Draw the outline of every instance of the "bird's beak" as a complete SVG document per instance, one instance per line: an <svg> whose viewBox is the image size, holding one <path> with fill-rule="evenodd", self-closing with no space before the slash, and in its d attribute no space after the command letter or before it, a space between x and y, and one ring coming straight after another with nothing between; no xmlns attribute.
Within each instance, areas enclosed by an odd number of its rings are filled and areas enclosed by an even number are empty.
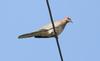
<svg viewBox="0 0 100 61"><path fill-rule="evenodd" d="M73 23L73 22L70 18L69 22Z"/></svg>

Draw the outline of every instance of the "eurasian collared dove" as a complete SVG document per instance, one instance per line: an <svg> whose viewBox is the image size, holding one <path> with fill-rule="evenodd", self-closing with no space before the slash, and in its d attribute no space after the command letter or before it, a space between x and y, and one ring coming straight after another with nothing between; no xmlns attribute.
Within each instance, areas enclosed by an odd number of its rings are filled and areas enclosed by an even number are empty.
<svg viewBox="0 0 100 61"><path fill-rule="evenodd" d="M34 37L37 38L48 38L56 36L55 35L52 24L51 22L50 24L48 24L42 27L37 31L25 34L21 35L18 37L19 39L26 38ZM72 22L71 19L72 18L66 17L64 19L57 21L54 22L55 28L57 35L57 37L60 33L61 35L61 33L64 29L65 25L70 22Z"/></svg>

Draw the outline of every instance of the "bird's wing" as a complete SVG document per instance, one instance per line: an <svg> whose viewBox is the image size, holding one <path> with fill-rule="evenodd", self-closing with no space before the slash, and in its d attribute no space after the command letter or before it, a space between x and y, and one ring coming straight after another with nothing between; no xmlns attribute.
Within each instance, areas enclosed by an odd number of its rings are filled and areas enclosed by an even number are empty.
<svg viewBox="0 0 100 61"><path fill-rule="evenodd" d="M45 36L49 35L48 34L48 30L53 29L51 22L50 24L48 24L42 27L38 30L37 31L25 34L19 36L18 38L27 38L35 36L42 36L40 35ZM57 27L62 23L59 21L55 21L54 23L55 27Z"/></svg>
<svg viewBox="0 0 100 61"><path fill-rule="evenodd" d="M52 23L48 23L50 24L45 25L39 29L47 29L48 30L53 28ZM55 27L59 26L60 25L60 21L55 21L54 23Z"/></svg>
<svg viewBox="0 0 100 61"><path fill-rule="evenodd" d="M17 37L20 39L25 38L29 38L35 36L39 36L44 33L45 36L45 33L49 30L44 29L40 29L40 30L34 32L23 34Z"/></svg>

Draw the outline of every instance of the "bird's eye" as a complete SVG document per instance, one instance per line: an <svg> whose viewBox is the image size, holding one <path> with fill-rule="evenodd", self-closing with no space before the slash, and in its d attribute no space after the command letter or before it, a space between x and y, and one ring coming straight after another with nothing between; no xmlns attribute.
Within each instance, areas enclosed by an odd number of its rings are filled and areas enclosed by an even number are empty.
<svg viewBox="0 0 100 61"><path fill-rule="evenodd" d="M68 20L70 20L72 19L68 17Z"/></svg>

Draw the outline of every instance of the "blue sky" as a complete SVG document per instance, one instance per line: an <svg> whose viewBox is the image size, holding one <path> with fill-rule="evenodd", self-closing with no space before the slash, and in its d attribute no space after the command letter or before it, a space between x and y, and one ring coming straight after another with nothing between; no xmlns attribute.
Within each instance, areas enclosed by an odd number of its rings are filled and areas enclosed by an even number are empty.
<svg viewBox="0 0 100 61"><path fill-rule="evenodd" d="M46 4L45 0L2 0L4 1L0 1L0 29L1 27L0 32L0 61L60 61L60 59L57 48L55 39L54 38L42 39L31 38L27 39L17 39L17 37L18 35L26 33L31 32L37 29L43 25L49 22L50 22L50 20ZM49 0L50 2L51 9L53 14L53 18L56 20L64 18L64 16L69 16L72 18L73 24L68 24L63 32L59 37L59 41L61 46L62 53L63 55L64 61L100 61L100 0Z"/></svg>

